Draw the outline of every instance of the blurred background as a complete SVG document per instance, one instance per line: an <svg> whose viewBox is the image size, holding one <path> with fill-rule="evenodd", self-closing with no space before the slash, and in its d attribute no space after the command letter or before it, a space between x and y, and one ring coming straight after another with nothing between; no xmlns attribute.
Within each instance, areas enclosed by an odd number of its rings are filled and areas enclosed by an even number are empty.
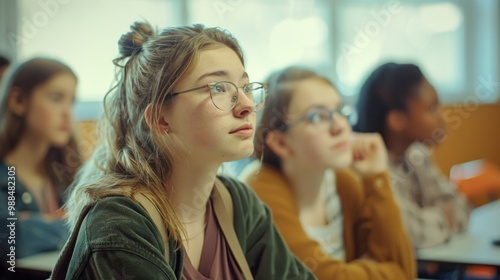
<svg viewBox="0 0 500 280"><path fill-rule="evenodd" d="M0 0L0 54L15 60L22 60L35 56L50 56L66 62L77 74L79 79L75 112L83 133L82 152L91 153L94 136L88 134L101 111L101 100L114 81L114 67L111 61L118 55L117 41L134 21L146 20L159 28L198 23L208 26L219 26L230 31L242 44L246 57L248 73L253 81L262 81L274 70L293 64L307 65L332 79L348 103L354 103L360 86L368 74L377 66L387 61L417 63L436 87L445 106L445 115L448 126L448 135L435 153L441 169L447 174L453 164L483 158L500 165L500 130L497 125L500 120L500 50L500 5L498 0L329 0L126 0Z"/></svg>

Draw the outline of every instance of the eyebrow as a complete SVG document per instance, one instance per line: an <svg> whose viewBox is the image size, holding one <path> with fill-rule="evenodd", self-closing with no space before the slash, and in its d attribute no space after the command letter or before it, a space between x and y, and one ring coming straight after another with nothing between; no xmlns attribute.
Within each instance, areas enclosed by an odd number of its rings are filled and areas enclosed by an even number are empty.
<svg viewBox="0 0 500 280"><path fill-rule="evenodd" d="M312 110L325 109L329 109L324 105L316 104L309 107L305 110L300 112L301 113L295 114L288 114L288 117L296 118L298 117L302 117L306 115Z"/></svg>
<svg viewBox="0 0 500 280"><path fill-rule="evenodd" d="M323 109L330 109L327 106L323 105L314 105L308 108L307 109L305 112L308 112L312 110Z"/></svg>
<svg viewBox="0 0 500 280"><path fill-rule="evenodd" d="M305 111L306 113L312 110L317 109L323 109L332 110L329 107L322 104L316 104L310 107ZM341 101L335 105L334 109L338 109L342 108L345 104Z"/></svg>
<svg viewBox="0 0 500 280"><path fill-rule="evenodd" d="M210 72L205 74L204 74L197 79L196 82L201 80L207 77L228 77L230 76L228 72L226 71L221 70L219 71ZM244 72L241 78L241 79L249 77L247 72Z"/></svg>

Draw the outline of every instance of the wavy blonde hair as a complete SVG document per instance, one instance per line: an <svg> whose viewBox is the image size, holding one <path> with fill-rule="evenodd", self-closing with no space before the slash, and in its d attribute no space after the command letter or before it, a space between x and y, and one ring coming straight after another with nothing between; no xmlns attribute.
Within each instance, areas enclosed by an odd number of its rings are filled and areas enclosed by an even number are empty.
<svg viewBox="0 0 500 280"><path fill-rule="evenodd" d="M131 26L131 31L123 35L119 40L120 56L113 61L117 68L117 84L104 97L104 116L99 122L98 128L103 136L91 159L77 175L77 179L72 186L72 191L66 206L69 224L73 228L83 207L105 196L118 193L133 198L134 194L140 193L146 196L157 208L166 227L168 238L176 240L181 245L183 227L169 198L167 188L173 187L167 185L175 162L175 140L154 129L158 121L160 110L167 110L172 104L169 97L171 92L181 79L190 73L202 51L223 46L233 49L244 65L243 54L236 39L227 32L218 28L206 28L202 25L168 28L157 34L149 24L137 22ZM145 111L151 103L153 110L151 119L146 120Z"/></svg>

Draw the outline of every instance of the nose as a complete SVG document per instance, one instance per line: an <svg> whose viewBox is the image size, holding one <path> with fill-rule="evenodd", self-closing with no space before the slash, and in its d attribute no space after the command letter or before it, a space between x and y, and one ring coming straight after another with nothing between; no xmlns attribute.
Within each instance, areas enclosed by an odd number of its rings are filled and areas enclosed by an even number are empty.
<svg viewBox="0 0 500 280"><path fill-rule="evenodd" d="M342 133L346 125L347 121L344 117L340 116L337 112L333 112L331 118L330 129L330 133L332 136L336 136Z"/></svg>
<svg viewBox="0 0 500 280"><path fill-rule="evenodd" d="M441 128L446 129L446 122L445 120L443 108L440 106L438 109L438 122Z"/></svg>
<svg viewBox="0 0 500 280"><path fill-rule="evenodd" d="M233 114L238 118L243 118L247 116L253 112L255 108L255 105L252 99L245 94L244 93L242 89L238 89L238 99L236 104L234 108L233 109Z"/></svg>
<svg viewBox="0 0 500 280"><path fill-rule="evenodd" d="M62 113L63 119L67 120L71 120L72 116L72 114L73 104L71 103L67 104L65 104L63 108Z"/></svg>

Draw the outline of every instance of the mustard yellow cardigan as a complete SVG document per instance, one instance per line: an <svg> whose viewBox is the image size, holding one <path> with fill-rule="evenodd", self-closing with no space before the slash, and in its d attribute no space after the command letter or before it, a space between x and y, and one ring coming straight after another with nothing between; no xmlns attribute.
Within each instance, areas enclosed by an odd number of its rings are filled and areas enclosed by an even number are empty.
<svg viewBox="0 0 500 280"><path fill-rule="evenodd" d="M321 245L307 235L299 220L298 209L294 195L285 177L275 169L264 165L258 172L254 171L247 174L243 180L252 187L259 197L270 207L275 224L292 252L311 269L318 279L323 280L331 279L342 280L346 279L394 280L415 279L416 273L414 254L400 216L400 211L392 195L389 176L385 173L361 181L352 172L347 170L336 173L336 184L342 207L343 223L343 239L346 256L346 261L336 260L322 250ZM364 253L377 261L370 261L359 259Z"/></svg>

